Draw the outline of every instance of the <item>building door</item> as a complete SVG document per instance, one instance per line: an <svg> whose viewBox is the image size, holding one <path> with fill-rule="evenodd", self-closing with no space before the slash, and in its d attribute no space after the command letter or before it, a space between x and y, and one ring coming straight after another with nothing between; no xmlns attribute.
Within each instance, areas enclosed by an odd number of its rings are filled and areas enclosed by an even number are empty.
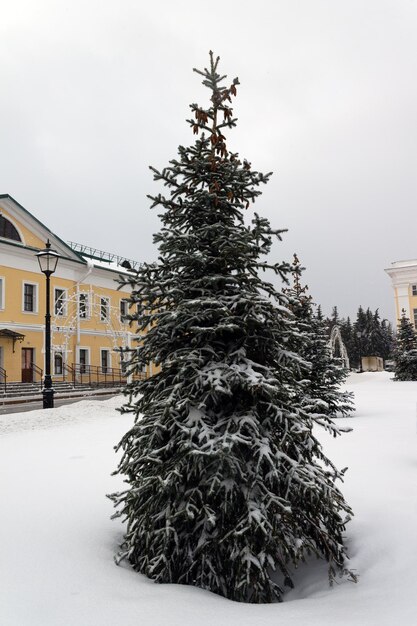
<svg viewBox="0 0 417 626"><path fill-rule="evenodd" d="M33 382L33 373L32 364L34 361L34 348L22 348L22 382Z"/></svg>

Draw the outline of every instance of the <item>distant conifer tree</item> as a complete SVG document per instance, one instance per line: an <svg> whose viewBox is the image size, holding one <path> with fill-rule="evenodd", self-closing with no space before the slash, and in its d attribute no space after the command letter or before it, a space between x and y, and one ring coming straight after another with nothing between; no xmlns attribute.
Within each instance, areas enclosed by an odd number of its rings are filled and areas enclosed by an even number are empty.
<svg viewBox="0 0 417 626"><path fill-rule="evenodd" d="M417 336L414 328L406 314L406 312L403 308L401 317L398 324L395 357L395 379L400 381L417 380Z"/></svg>
<svg viewBox="0 0 417 626"><path fill-rule="evenodd" d="M392 326L388 320L384 319L381 322L381 329L382 339L380 355L384 360L384 362L392 357L395 346L395 341Z"/></svg>
<svg viewBox="0 0 417 626"><path fill-rule="evenodd" d="M394 344L394 337L391 324L385 319L381 320L378 309L373 313L368 306L366 311L359 305L356 320L353 326L349 317L346 319L339 317L337 307L333 307L332 312L332 316L326 320L329 336L333 327L336 325L340 326L341 335L348 354L351 368L359 368L361 364L361 357L366 356L379 356L386 360L393 356ZM339 356L338 351L335 356Z"/></svg>

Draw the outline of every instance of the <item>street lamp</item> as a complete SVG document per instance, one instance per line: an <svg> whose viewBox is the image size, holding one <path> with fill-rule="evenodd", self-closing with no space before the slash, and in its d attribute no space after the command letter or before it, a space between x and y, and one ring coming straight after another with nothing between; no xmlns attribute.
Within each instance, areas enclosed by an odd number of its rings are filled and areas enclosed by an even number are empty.
<svg viewBox="0 0 417 626"><path fill-rule="evenodd" d="M45 274L46 278L46 303L45 326L45 373L43 389L43 408L54 408L54 402L51 373L51 326L50 303L50 277L55 271L57 266L59 255L53 250L51 250L51 245L48 238L45 249L36 254L39 264L41 272Z"/></svg>

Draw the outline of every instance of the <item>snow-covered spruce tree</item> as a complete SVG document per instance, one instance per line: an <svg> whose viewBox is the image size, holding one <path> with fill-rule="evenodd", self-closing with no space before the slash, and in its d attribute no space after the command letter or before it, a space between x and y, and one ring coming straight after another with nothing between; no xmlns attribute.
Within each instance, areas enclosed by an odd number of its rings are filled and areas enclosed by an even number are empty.
<svg viewBox="0 0 417 626"><path fill-rule="evenodd" d="M395 361L395 380L406 381L417 380L417 336L414 328L406 314L406 312L403 308L401 317L398 324L396 343L396 347L394 355Z"/></svg>
<svg viewBox="0 0 417 626"><path fill-rule="evenodd" d="M133 316L140 332L147 330L134 352L129 366L133 372L152 362L161 369L147 380L134 383L127 389L131 399L124 409L136 413L135 424L119 444L124 453L117 472L126 476L127 489L111 496L128 526L118 559L127 558L135 569L159 583L183 583L207 589L237 601L268 602L282 599L284 585L291 586L291 568L312 553L328 560L331 580L338 570L346 572L343 533L351 512L335 483L342 475L325 456L311 429L316 422L335 434L339 432L327 417L307 415L294 397L293 369L299 358L288 350L292 331L285 297L260 278L259 271L269 268L285 279L291 268L286 263L273 265L261 260L280 231L273 231L267 220L255 215L251 226L245 225L243 212L260 194L259 186L269 179L227 148L224 132L237 124L230 104L239 83L235 78L230 86L223 86L226 77L218 75L218 60L210 52L210 67L199 73L210 93L210 103L206 110L193 103L191 126L197 138L191 147L179 147L179 156L161 171L153 169L155 180L162 182L170 193L153 197L153 206L161 207L163 227L155 237L160 255L157 264L143 266L129 281L132 287L131 302L139 311Z"/></svg>
<svg viewBox="0 0 417 626"><path fill-rule="evenodd" d="M346 416L354 410L353 399L353 393L340 390L341 385L345 382L349 372L343 366L341 359L333 356L329 343L327 326L319 306L315 315L312 298L308 293L308 286L300 284L303 269L296 254L294 254L292 269L293 283L290 289L284 290L289 299L289 307L294 314L296 329L294 335L296 343L294 348L297 353L302 356L308 367L300 367L300 387L302 391L301 404L306 411L316 414L324 414L331 417Z"/></svg>
<svg viewBox="0 0 417 626"><path fill-rule="evenodd" d="M393 332L392 325L388 320L384 319L381 322L381 336L382 338L380 352L380 356L384 359L384 363L391 358L393 353L395 341Z"/></svg>
<svg viewBox="0 0 417 626"><path fill-rule="evenodd" d="M311 351L307 357L312 361L312 368L310 392L313 398L317 397L326 404L320 409L327 415L334 417L347 416L354 411L354 396L353 392L343 391L339 388L346 382L349 372L343 364L342 359L333 356L329 344L326 324L320 309L315 315L313 314L311 322L311 329L313 336Z"/></svg>

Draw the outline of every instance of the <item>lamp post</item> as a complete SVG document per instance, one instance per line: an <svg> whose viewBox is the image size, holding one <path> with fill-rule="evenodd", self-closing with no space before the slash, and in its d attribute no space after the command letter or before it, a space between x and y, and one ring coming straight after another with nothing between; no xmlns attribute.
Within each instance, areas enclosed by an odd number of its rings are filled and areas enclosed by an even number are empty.
<svg viewBox="0 0 417 626"><path fill-rule="evenodd" d="M46 278L46 303L45 326L45 372L43 390L43 408L54 408L54 402L51 373L51 326L50 303L50 276L55 272L57 265L59 256L55 251L51 250L51 245L48 238L45 249L36 254L39 264L41 272L45 274Z"/></svg>

